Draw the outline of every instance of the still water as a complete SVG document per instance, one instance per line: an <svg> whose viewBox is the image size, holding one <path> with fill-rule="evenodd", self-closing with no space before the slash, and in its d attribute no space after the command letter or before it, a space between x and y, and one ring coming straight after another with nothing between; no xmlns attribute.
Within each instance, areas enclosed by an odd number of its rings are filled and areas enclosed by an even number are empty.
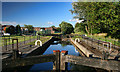
<svg viewBox="0 0 120 72"><path fill-rule="evenodd" d="M53 54L53 50L60 50L60 51L64 50L68 51L68 54L71 55L79 56L80 55L73 45L68 42L64 42L54 41L54 43L50 45L47 49L43 54L44 55L49 54ZM52 70L53 68L53 62L45 62L47 63L42 63L33 65L31 69L30 70L31 72L34 71L39 71L48 70ZM68 70L70 70L72 66L71 67L70 63L68 63Z"/></svg>

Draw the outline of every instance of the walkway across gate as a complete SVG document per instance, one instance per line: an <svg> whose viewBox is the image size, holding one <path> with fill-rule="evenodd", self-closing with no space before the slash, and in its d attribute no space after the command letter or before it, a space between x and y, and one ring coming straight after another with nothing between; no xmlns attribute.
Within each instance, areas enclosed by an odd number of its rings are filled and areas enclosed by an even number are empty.
<svg viewBox="0 0 120 72"><path fill-rule="evenodd" d="M104 69L111 71L120 71L120 63L119 61L111 60L106 60L98 59L91 57L91 58L79 56L67 55L68 53L68 51L61 51L61 52L58 50L53 50L53 54L45 55L32 56L24 58L17 58L13 60L9 59L7 59L3 60L2 64L3 66L3 70L7 69L8 68L13 68L17 66L23 66L24 63L24 66L37 64L40 63L49 62L53 62L53 70L57 70L58 71L63 70L67 70L67 63L71 63L74 64L87 66L92 67Z"/></svg>

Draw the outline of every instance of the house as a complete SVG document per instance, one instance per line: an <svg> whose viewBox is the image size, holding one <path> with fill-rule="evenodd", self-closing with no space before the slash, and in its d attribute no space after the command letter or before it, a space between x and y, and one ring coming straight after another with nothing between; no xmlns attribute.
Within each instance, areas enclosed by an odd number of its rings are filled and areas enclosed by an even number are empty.
<svg viewBox="0 0 120 72"><path fill-rule="evenodd" d="M48 34L52 34L57 32L56 28L57 30L57 27L34 27L34 30L37 31L41 31L43 33Z"/></svg>
<svg viewBox="0 0 120 72"><path fill-rule="evenodd" d="M28 29L24 27L21 27L22 34L28 33Z"/></svg>

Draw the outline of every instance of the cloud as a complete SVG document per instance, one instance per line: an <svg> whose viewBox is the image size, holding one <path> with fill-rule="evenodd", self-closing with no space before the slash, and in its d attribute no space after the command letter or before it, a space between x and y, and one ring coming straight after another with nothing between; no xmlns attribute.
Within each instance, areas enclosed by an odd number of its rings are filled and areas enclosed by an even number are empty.
<svg viewBox="0 0 120 72"><path fill-rule="evenodd" d="M48 24L53 24L53 22L48 22Z"/></svg>
<svg viewBox="0 0 120 72"><path fill-rule="evenodd" d="M4 21L0 21L0 24L5 25L19 25L17 24L21 25L25 25L24 24L16 23L16 22Z"/></svg>
<svg viewBox="0 0 120 72"><path fill-rule="evenodd" d="M69 21L74 22L78 23L76 22L80 23L85 20L73 19L70 19Z"/></svg>

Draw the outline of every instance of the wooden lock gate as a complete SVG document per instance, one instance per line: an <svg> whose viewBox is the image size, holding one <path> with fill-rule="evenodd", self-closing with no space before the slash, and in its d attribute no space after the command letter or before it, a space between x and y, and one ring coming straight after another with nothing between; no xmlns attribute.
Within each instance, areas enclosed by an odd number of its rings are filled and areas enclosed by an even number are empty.
<svg viewBox="0 0 120 72"><path fill-rule="evenodd" d="M80 65L92 67L104 69L111 71L120 71L120 61L110 60L105 60L93 58L79 56L67 55L68 53L68 51L61 51L61 52L58 50L53 50L53 54L43 55L33 56L22 58L17 58L13 60L14 59L4 59L2 62L3 68L2 66L3 70L5 70L11 68L13 68L17 66L23 66L32 65L40 63L49 62L53 62L53 70L60 71L68 70L67 69L67 63L70 63Z"/></svg>

